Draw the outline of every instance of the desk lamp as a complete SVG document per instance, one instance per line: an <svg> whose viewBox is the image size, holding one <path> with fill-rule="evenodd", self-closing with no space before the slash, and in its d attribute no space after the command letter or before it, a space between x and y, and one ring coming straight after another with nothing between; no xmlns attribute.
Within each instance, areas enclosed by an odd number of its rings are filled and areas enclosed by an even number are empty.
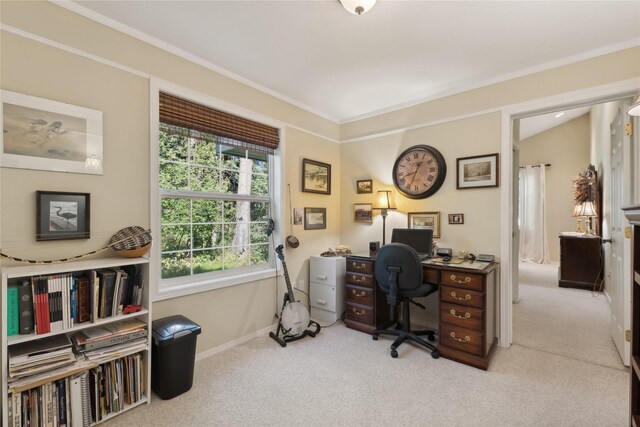
<svg viewBox="0 0 640 427"><path fill-rule="evenodd" d="M584 230L582 224L582 220L580 217L580 213L582 209L582 204L576 204L573 211L572 216L577 218L576 232L580 233L584 233Z"/></svg>
<svg viewBox="0 0 640 427"><path fill-rule="evenodd" d="M383 234L382 245L385 245L386 228L385 227L386 218L388 214L387 210L395 210L396 208L393 198L392 191L388 190L377 191L376 199L372 207L372 210L380 210L383 221Z"/></svg>
<svg viewBox="0 0 640 427"><path fill-rule="evenodd" d="M593 202L589 201L585 201L587 202L583 202L582 207L580 212L580 216L586 216L586 234L595 234L591 227L591 217L598 217L594 207Z"/></svg>

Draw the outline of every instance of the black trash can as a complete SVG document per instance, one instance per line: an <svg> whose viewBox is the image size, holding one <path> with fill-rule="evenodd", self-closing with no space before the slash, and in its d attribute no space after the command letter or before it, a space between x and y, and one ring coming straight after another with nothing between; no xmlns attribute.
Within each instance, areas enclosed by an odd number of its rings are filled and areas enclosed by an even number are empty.
<svg viewBox="0 0 640 427"><path fill-rule="evenodd" d="M201 327L181 314L160 319L152 322L153 343L152 348L152 390L163 399L170 399L187 391L192 387L197 336L201 331Z"/></svg>

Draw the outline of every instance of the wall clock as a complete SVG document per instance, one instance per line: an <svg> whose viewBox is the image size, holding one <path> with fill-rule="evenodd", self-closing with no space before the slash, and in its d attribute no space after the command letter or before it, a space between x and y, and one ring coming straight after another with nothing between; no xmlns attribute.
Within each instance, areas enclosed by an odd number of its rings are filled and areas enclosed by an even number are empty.
<svg viewBox="0 0 640 427"><path fill-rule="evenodd" d="M436 149L427 145L418 145L409 148L402 153L395 162L392 170L394 184L399 192L409 198L418 199L429 197L438 191L445 179L446 173L446 163L441 153Z"/></svg>

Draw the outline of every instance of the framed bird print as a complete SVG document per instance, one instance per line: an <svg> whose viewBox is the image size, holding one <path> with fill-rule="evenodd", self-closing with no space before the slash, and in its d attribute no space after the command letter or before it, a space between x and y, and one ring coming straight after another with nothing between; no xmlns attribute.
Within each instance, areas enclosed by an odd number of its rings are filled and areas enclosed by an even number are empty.
<svg viewBox="0 0 640 427"><path fill-rule="evenodd" d="M36 240L41 241L75 239L86 239L90 238L90 193L76 193L45 191L36 191L37 205Z"/></svg>
<svg viewBox="0 0 640 427"><path fill-rule="evenodd" d="M1 90L2 112L1 116L3 132L1 139L0 162L2 167L78 173L103 175L103 129L102 112L87 108L14 92Z"/></svg>

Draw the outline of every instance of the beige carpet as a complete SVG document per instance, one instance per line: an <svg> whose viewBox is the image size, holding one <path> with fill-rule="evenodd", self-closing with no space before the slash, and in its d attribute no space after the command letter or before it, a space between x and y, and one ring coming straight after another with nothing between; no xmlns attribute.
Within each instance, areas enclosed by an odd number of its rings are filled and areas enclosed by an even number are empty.
<svg viewBox="0 0 640 427"><path fill-rule="evenodd" d="M410 346L401 346L399 359L389 357L389 339L372 340L370 336L339 325L322 330L316 338L306 338L282 348L267 337L261 337L196 363L194 387L189 392L165 402L154 395L151 403L119 416L105 424L111 426L377 426L390 425L413 426L622 426L627 424L628 372L584 362L514 344L509 350L498 349L489 371L483 371L441 358L436 360L423 350Z"/></svg>

